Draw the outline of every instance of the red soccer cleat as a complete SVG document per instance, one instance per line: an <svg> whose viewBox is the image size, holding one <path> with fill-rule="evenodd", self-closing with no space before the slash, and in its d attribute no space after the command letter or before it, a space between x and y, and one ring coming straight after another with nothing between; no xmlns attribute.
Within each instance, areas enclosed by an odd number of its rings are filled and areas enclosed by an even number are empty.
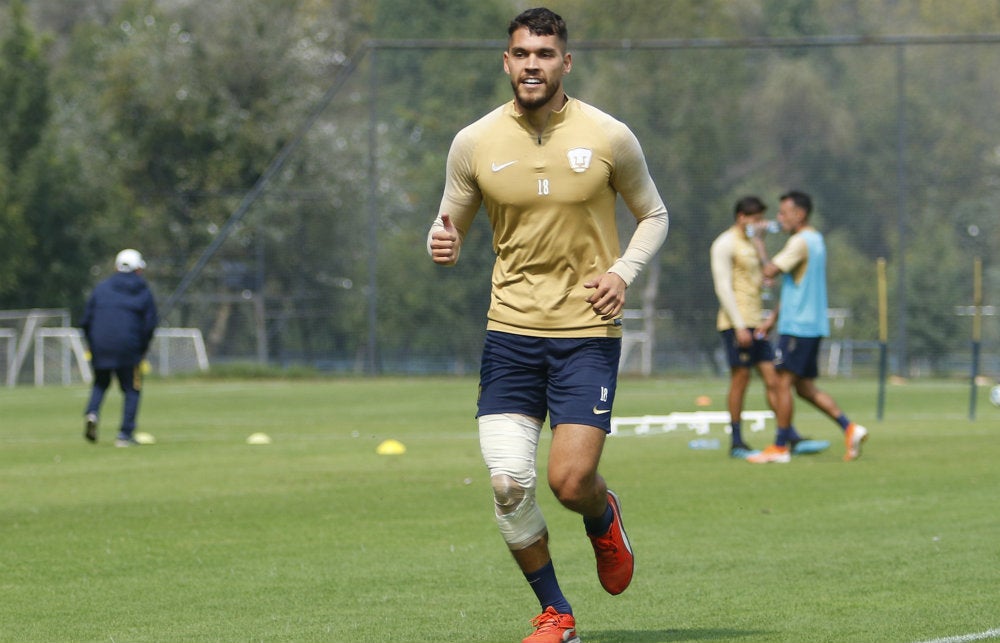
<svg viewBox="0 0 1000 643"><path fill-rule="evenodd" d="M574 617L570 614L560 614L553 607L549 606L544 612L532 620L532 624L536 629L534 633L523 639L522 643L580 643L580 639L576 634Z"/></svg>
<svg viewBox="0 0 1000 643"><path fill-rule="evenodd" d="M589 536L596 556L598 576L602 586L609 594L616 595L622 593L629 585L633 576L634 564L634 558L629 541L622 522L620 511L620 503L615 493L608 489L608 498L613 514L612 522L607 532L600 536Z"/></svg>

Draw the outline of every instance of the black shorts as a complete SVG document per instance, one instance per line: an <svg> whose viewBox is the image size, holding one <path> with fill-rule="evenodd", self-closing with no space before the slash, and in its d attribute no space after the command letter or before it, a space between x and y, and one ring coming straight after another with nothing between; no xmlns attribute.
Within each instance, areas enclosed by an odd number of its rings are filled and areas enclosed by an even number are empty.
<svg viewBox="0 0 1000 643"><path fill-rule="evenodd" d="M818 357L822 337L799 337L788 335L780 335L775 357L775 367L779 370L789 371L803 379L814 379L818 377Z"/></svg>
<svg viewBox="0 0 1000 643"><path fill-rule="evenodd" d="M753 336L752 344L748 347L739 346L736 339L736 330L730 329L720 331L730 368L749 368L760 362L774 362L774 351L772 345L766 338L758 339L755 334L755 329L751 328L750 331Z"/></svg>
<svg viewBox="0 0 1000 643"><path fill-rule="evenodd" d="M584 424L610 432L611 411L614 399L621 348L621 338L542 338L488 330L482 356L478 408L478 416L505 413L517 413L544 420L548 413L551 427L561 424Z"/></svg>

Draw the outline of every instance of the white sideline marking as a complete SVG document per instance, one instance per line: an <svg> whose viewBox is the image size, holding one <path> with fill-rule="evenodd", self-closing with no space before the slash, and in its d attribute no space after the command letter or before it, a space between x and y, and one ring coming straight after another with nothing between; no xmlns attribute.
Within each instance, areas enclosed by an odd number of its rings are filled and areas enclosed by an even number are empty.
<svg viewBox="0 0 1000 643"><path fill-rule="evenodd" d="M923 641L918 643L963 643L1000 637L1000 628L996 628L979 633L954 636Z"/></svg>

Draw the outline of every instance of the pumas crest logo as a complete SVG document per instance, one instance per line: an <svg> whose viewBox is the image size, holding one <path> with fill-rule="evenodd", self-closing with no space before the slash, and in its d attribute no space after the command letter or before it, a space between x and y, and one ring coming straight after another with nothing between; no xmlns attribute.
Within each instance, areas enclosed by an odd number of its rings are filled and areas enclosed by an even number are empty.
<svg viewBox="0 0 1000 643"><path fill-rule="evenodd" d="M593 154L591 149L585 148L573 148L568 151L567 155L571 169L575 172L581 173L589 169Z"/></svg>

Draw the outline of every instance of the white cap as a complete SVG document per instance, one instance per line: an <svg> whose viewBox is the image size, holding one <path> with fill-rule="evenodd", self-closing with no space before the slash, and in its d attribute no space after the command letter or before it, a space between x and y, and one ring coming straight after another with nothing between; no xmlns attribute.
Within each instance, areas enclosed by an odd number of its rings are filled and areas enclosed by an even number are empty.
<svg viewBox="0 0 1000 643"><path fill-rule="evenodd" d="M144 269L146 265L140 253L133 249L124 249L117 254L115 261L115 267L118 272L133 272L139 269Z"/></svg>

